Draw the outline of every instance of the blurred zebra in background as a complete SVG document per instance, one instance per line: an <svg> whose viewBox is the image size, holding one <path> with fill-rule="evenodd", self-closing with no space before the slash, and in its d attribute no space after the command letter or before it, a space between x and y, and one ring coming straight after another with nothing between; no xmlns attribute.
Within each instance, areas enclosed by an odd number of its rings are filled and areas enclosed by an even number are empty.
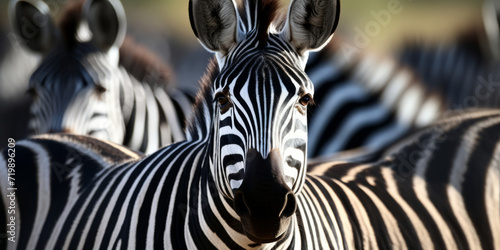
<svg viewBox="0 0 500 250"><path fill-rule="evenodd" d="M399 53L401 62L408 67L413 68L416 73L427 86L427 88L436 92L443 96L446 101L447 106L451 109L455 109L487 107L500 107L500 76L497 72L500 67L500 61L490 61L486 58L484 58L477 43L478 34L467 33L457 38L453 43L443 43L436 45L425 45L420 42L413 42L406 44Z"/></svg>
<svg viewBox="0 0 500 250"><path fill-rule="evenodd" d="M342 49L343 41L338 38L324 49L311 55L307 65L306 72L316 86L315 102L318 106L312 108L309 119L309 157L326 156L336 152L362 147L365 151L376 151L392 143L410 130L430 124L449 110L486 107L500 107L500 65L500 32L498 15L500 7L496 1L486 1L483 8L484 27L467 30L450 44L444 42L438 46L425 46L418 42L408 43L395 58L381 58L368 53L357 53L353 56L346 54Z"/></svg>
<svg viewBox="0 0 500 250"><path fill-rule="evenodd" d="M388 57L384 58L367 53L361 53L349 58L341 49L342 41L338 37L320 52L311 54L306 68L306 72L315 86L315 106L311 107L309 118L309 157L326 156L345 150L362 149L369 152L375 152L395 141L413 129L430 124L442 115L446 107L441 96L429 90L411 70L398 64L394 59Z"/></svg>
<svg viewBox="0 0 500 250"><path fill-rule="evenodd" d="M500 64L500 34L499 21L500 6L497 1L485 1L482 12L483 26L475 26L462 30L452 41L435 43L418 40L407 42L396 52L402 64L414 70L418 76L429 88L443 96L449 109L456 109L490 107L500 107Z"/></svg>
<svg viewBox="0 0 500 250"><path fill-rule="evenodd" d="M120 2L116 0L79 1L68 3L61 21L57 26L52 22L47 5L41 1L21 1L12 2L11 12L14 30L26 41L26 45L33 51L44 54L43 60L31 77L28 91L33 98L29 127L32 134L63 132L88 135L122 144L146 153L151 153L161 147L184 139L184 122L191 111L192 98L172 87L168 86L171 72L167 65L146 49L125 38L126 28L125 13ZM28 23L37 29L33 34L26 33Z"/></svg>

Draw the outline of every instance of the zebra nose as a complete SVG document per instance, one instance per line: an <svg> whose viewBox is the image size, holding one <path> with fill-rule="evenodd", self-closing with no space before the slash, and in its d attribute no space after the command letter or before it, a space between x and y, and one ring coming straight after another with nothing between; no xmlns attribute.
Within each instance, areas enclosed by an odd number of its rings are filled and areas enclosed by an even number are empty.
<svg viewBox="0 0 500 250"><path fill-rule="evenodd" d="M286 218L292 216L295 212L297 208L296 198L292 191L290 191L285 195L284 202L276 202L275 205L282 206L278 213L278 217L284 217ZM237 190L235 195L234 204L234 208L238 215L243 216L250 216L252 215L250 206L248 205L243 192L241 190ZM273 203L275 202L269 201Z"/></svg>
<svg viewBox="0 0 500 250"><path fill-rule="evenodd" d="M240 217L243 231L248 238L256 243L260 244L274 242L283 238L290 225L291 219L297 208L297 203L294 194L290 191L283 196L255 197L255 194L254 194L239 190L235 193L235 197L233 206L236 212Z"/></svg>
<svg viewBox="0 0 500 250"><path fill-rule="evenodd" d="M280 213L280 217L291 217L295 212L297 208L297 204L295 196L292 191L289 191L286 196L285 203Z"/></svg>
<svg viewBox="0 0 500 250"><path fill-rule="evenodd" d="M243 181L240 187L235 192L233 203L233 207L235 211L240 217L245 234L252 240L258 243L274 242L283 236L290 223L291 219L297 208L296 197L285 182L283 176L281 157L278 150L272 150L265 159L256 151L249 150L247 154L247 159Z"/></svg>

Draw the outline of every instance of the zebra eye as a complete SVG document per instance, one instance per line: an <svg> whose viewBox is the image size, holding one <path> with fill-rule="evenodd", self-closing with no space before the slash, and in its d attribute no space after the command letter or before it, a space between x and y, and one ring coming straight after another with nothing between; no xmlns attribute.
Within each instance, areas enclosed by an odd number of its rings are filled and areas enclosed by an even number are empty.
<svg viewBox="0 0 500 250"><path fill-rule="evenodd" d="M107 89L101 85L100 84L96 84L95 87L95 89L98 94L102 94L102 93L106 92Z"/></svg>
<svg viewBox="0 0 500 250"><path fill-rule="evenodd" d="M299 101L299 102L302 106L306 106L312 101L312 97L308 94L304 95Z"/></svg>
<svg viewBox="0 0 500 250"><path fill-rule="evenodd" d="M219 104L221 109L222 109L226 108L228 103L229 103L229 99L223 94L222 93L218 93L215 97L215 99Z"/></svg>

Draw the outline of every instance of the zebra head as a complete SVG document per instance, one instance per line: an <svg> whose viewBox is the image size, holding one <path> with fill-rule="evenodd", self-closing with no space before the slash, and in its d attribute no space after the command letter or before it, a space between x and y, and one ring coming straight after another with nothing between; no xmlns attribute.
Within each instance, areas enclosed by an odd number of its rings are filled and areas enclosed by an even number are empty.
<svg viewBox="0 0 500 250"><path fill-rule="evenodd" d="M29 125L30 133L35 134L58 132L66 132L90 135L103 139L121 142L122 138L109 138L121 133L111 133L110 130L124 129L123 120L116 111L120 109L116 76L118 69L118 50L124 38L125 32L125 18L123 8L118 0L96 0L80 1L68 3L58 26L51 19L49 6L42 1L20 0L12 2L9 10L12 27L28 48L34 52L43 55L43 60L30 79L28 92L32 95L31 116Z"/></svg>
<svg viewBox="0 0 500 250"><path fill-rule="evenodd" d="M230 0L190 0L190 18L192 27L200 42L209 50L215 52L220 72L212 82L213 118L213 148L212 171L218 190L233 203L233 208L239 216L246 236L256 243L273 242L283 237L290 224L297 207L295 195L299 193L305 180L307 149L307 106L311 102L314 90L312 84L303 70L310 50L318 49L328 42L337 26L339 14L339 2L335 0L292 0L286 21L282 22L276 20L278 8L275 0L248 0L241 6Z"/></svg>

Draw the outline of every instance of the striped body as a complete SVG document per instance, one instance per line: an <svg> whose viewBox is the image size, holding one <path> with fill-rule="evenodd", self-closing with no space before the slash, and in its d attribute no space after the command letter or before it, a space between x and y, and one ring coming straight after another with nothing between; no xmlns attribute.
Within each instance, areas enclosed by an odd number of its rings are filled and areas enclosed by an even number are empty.
<svg viewBox="0 0 500 250"><path fill-rule="evenodd" d="M418 79L410 69L398 65L392 60L368 54L363 54L348 60L341 49L341 43L337 41L319 52L311 56L306 67L306 72L315 86L315 106L310 113L309 120L309 157L327 156L338 152L362 147L369 151L376 151L392 143L413 129L428 125L440 117L446 108L442 96L429 91L425 85Z"/></svg>
<svg viewBox="0 0 500 250"><path fill-rule="evenodd" d="M309 166L311 179L315 183L308 186L311 192L336 194L331 199L340 203L335 203L335 208L340 218L346 214L349 218L347 239L354 241L351 248L414 249L500 249L500 242L496 236L500 231L500 182L500 135L500 110L476 110L474 111L460 111L457 115L446 118L408 137L383 159L373 164L356 164L345 162L325 162ZM329 188L323 189L322 181L328 184Z"/></svg>
<svg viewBox="0 0 500 250"><path fill-rule="evenodd" d="M500 242L496 236L500 229L499 203L500 153L500 110L467 113L447 119L416 134L392 154L375 164L360 164L341 162L327 162L310 166L303 189L297 196L298 208L285 238L275 243L259 245L252 242L243 234L240 222L228 199L218 192L210 167L206 140L188 141L167 147L137 163L109 164L116 158L103 156L102 151L124 160L135 160L137 156L122 148L114 147L90 138L74 140L69 135L52 135L21 142L16 145L17 162L16 177L16 221L19 225L16 238L19 249L53 249L55 245L71 249L79 247L91 248L97 246L125 249L198 248L266 248L277 247L349 249L373 248L412 249L500 249ZM8 202L6 178L2 178L2 194L4 205ZM1 158L2 176L6 175L6 158ZM51 164L62 168L46 168L43 164ZM37 198L33 199L33 190L38 190ZM88 150L87 141L91 142L93 150ZM57 162L71 162L63 167ZM58 152L65 152L61 156L53 157Z"/></svg>
<svg viewBox="0 0 500 250"><path fill-rule="evenodd" d="M449 43L442 42L437 44L413 43L407 44L400 49L399 58L402 64L412 69L425 84L430 89L443 96L447 106L451 109L498 107L500 106L500 79L497 71L500 62L496 59L488 58L494 56L493 49L497 50L500 48L497 43L495 48L488 50L483 47L484 37L475 29L470 32L460 35L453 41Z"/></svg>

